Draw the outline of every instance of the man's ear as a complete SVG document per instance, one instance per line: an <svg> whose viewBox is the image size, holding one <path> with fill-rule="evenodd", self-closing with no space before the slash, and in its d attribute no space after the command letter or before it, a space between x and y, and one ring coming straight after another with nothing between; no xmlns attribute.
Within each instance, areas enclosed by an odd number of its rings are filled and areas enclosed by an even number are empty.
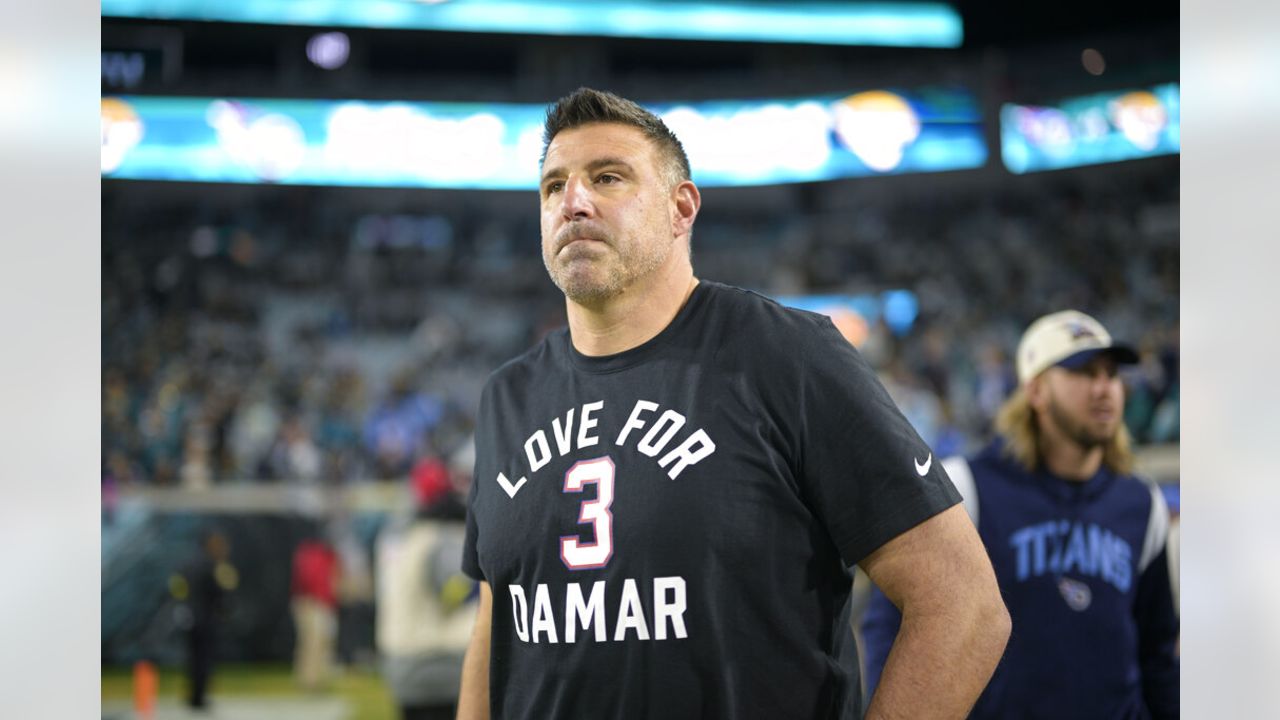
<svg viewBox="0 0 1280 720"><path fill-rule="evenodd" d="M701 204L700 192L694 183L688 179L676 185L672 192L673 205L672 222L672 229L675 236L686 235L690 233Z"/></svg>

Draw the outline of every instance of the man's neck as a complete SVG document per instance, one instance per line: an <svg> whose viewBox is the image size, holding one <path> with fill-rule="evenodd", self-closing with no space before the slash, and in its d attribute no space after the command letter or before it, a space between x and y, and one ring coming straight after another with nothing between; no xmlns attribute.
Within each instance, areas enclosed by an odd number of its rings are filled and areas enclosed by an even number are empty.
<svg viewBox="0 0 1280 720"><path fill-rule="evenodd" d="M1078 482L1085 482L1092 478L1100 469L1104 454L1104 448L1100 446L1085 447L1071 439L1063 437L1042 437L1040 444L1041 456L1045 467L1054 475L1067 480Z"/></svg>
<svg viewBox="0 0 1280 720"><path fill-rule="evenodd" d="M572 343L577 351L588 356L603 356L616 354L641 345L656 336L669 325L691 295L698 282L692 273L692 268L686 265L683 272L666 273L649 278L597 306L588 307L566 299L568 321Z"/></svg>

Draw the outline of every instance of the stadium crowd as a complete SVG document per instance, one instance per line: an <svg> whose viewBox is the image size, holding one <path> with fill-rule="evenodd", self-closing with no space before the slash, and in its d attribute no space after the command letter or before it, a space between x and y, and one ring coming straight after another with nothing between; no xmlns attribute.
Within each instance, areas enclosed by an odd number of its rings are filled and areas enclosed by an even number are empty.
<svg viewBox="0 0 1280 720"><path fill-rule="evenodd" d="M546 280L529 214L469 212L464 208L378 211L355 200L328 202L323 190L292 188L234 204L179 198L168 210L104 185L103 292L103 483L203 487L214 483L272 481L330 484L409 477L417 463L447 458L467 444L480 387L491 370L564 321L559 296ZM995 411L1014 384L1011 349L1029 318L1070 306L1089 312L1141 349L1142 363L1126 371L1126 420L1140 444L1178 440L1178 185L1175 157L1129 173L1083 174L980 194L966 193L848 193L839 183L823 189L829 199L766 221L709 206L693 243L696 273L773 295L871 293L904 287L918 297L919 314L909 332L897 336L882 322L873 322L861 347L913 424L940 456L973 448L987 438Z"/></svg>

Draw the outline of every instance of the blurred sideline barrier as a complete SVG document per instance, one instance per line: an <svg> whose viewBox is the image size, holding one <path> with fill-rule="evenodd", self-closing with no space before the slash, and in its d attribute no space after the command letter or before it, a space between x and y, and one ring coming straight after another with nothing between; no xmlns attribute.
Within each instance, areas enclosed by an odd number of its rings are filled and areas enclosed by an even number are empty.
<svg viewBox="0 0 1280 720"><path fill-rule="evenodd" d="M354 512L391 513L412 507L412 495L407 483L370 482L336 489L329 489L313 486L222 484L205 489L165 488L138 486L121 489L120 494L122 505L148 509L153 512L227 513L231 514L254 513L296 514L318 518L339 507ZM1142 445L1136 449L1137 470L1139 475L1163 484L1176 484L1179 479L1179 444Z"/></svg>
<svg viewBox="0 0 1280 720"><path fill-rule="evenodd" d="M389 513L413 508L412 494L407 482L370 482L339 488L291 485L286 482L272 485L227 483L203 489L137 486L120 489L119 496L122 508L144 509L161 513L187 512L202 513L246 514L260 513L297 515L313 518L322 518L337 508L358 513Z"/></svg>

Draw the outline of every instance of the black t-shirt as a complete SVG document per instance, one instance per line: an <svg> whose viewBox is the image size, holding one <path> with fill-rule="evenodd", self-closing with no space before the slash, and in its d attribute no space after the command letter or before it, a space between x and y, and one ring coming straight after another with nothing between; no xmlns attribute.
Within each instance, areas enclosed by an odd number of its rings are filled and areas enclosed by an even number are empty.
<svg viewBox="0 0 1280 720"><path fill-rule="evenodd" d="M490 665L491 710L494 718L853 718L861 713L857 658L848 619L851 567L886 541L961 500L938 462L890 399L864 360L824 316L790 309L755 293L703 280L669 326L644 345L607 357L586 357L573 349L567 330L559 331L494 373L482 394L463 570L491 585L494 597Z"/></svg>

